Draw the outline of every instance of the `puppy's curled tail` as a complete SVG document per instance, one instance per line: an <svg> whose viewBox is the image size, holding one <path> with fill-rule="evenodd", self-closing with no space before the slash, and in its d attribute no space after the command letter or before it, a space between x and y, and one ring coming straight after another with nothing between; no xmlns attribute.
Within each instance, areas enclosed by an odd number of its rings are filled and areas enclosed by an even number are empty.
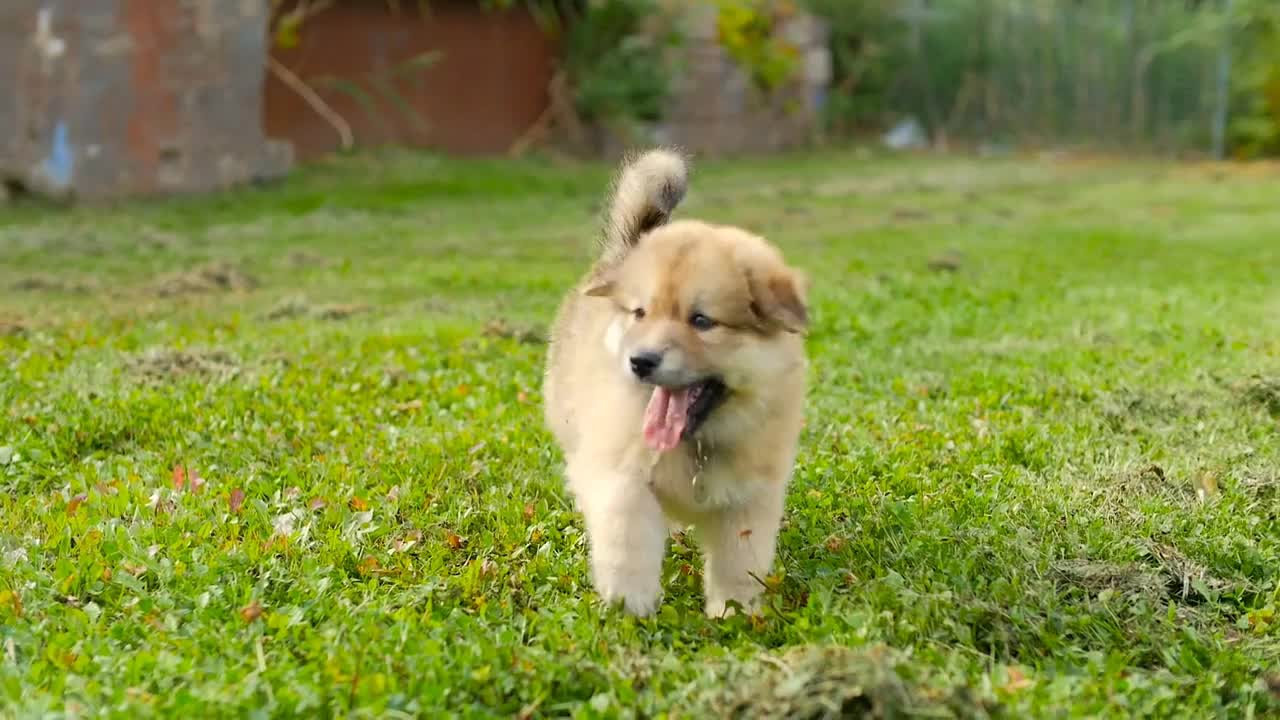
<svg viewBox="0 0 1280 720"><path fill-rule="evenodd" d="M668 222L672 212L686 195L689 168L687 160L682 154L672 149L659 148L626 158L613 188L604 221L603 255L606 261L618 259L637 244L642 235Z"/></svg>

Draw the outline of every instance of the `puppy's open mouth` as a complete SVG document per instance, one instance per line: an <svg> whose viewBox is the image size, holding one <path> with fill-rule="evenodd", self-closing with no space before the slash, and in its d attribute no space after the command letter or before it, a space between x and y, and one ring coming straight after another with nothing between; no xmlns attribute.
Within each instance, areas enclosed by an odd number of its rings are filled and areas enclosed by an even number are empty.
<svg viewBox="0 0 1280 720"><path fill-rule="evenodd" d="M690 438L727 396L727 389L723 382L716 378L710 378L681 388L655 387L645 412L643 430L646 443L651 449L664 452L674 449L682 439Z"/></svg>

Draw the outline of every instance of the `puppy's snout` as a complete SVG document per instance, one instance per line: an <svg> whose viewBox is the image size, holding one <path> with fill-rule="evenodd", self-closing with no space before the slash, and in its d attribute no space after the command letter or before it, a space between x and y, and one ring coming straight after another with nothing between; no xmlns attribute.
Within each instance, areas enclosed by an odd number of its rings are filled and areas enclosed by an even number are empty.
<svg viewBox="0 0 1280 720"><path fill-rule="evenodd" d="M640 352L632 355L629 359L630 367L635 376L640 379L647 379L655 372L662 362L662 354L654 352Z"/></svg>

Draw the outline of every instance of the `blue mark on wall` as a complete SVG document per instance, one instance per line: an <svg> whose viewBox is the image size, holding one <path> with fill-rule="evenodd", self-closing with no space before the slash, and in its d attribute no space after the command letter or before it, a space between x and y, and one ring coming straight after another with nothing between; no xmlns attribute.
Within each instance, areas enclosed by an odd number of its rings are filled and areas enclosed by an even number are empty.
<svg viewBox="0 0 1280 720"><path fill-rule="evenodd" d="M68 130L65 122L59 121L55 127L50 152L43 164L44 173L50 182L58 188L65 188L70 185L73 174L75 161L74 152L68 138Z"/></svg>

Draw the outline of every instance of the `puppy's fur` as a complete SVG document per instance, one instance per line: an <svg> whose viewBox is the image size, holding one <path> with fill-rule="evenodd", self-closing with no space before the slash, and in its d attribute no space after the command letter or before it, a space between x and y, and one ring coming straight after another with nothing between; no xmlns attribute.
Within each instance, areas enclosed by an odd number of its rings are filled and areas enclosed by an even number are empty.
<svg viewBox="0 0 1280 720"><path fill-rule="evenodd" d="M602 254L595 266L564 301L553 328L544 388L546 418L566 457L568 486L586 523L594 585L604 599L640 616L655 612L661 595L661 568L670 526L693 524L705 556L705 609L709 616L725 615L732 600L753 611L774 559L777 536L801 427L807 373L802 334L808 319L802 278L766 240L740 229L689 220L667 222L686 191L687 167L684 157L667 150L652 150L623 165L607 213Z"/></svg>

